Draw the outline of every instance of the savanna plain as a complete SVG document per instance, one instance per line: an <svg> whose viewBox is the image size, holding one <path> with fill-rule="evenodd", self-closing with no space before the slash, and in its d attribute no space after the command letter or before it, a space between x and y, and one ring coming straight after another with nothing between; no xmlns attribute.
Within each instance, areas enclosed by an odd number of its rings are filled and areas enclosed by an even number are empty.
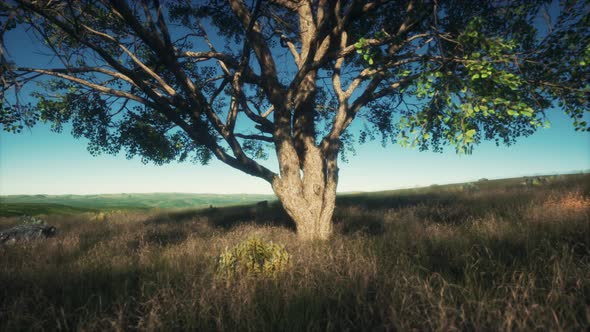
<svg viewBox="0 0 590 332"><path fill-rule="evenodd" d="M0 330L102 330L351 331L363 330L392 331L502 330L506 331L563 330L582 331L590 329L590 174L572 174L525 181L519 178L374 193L340 195L334 217L335 235L326 242L301 242L278 202L185 209L124 208L100 209L25 202L1 202L0 231L22 223L21 211L58 228L55 238L0 245Z"/></svg>

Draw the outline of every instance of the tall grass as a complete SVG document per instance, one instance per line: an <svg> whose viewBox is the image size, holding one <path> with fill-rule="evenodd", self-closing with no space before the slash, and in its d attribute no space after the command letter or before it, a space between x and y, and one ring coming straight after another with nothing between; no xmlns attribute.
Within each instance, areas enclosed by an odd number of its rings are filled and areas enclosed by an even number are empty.
<svg viewBox="0 0 590 332"><path fill-rule="evenodd" d="M276 205L260 212L248 207L184 212L122 212L99 221L90 214L62 217L49 215L46 220L60 229L60 236L46 241L0 247L0 330L243 330L262 331L339 330L517 330L584 330L590 327L590 189L588 176L578 176L536 187L482 185L479 189L435 188L422 192L340 199L335 218L337 234L328 242L300 243L284 215ZM292 261L289 269L275 278L244 276L229 280L217 274L217 257L225 250L253 236L285 245ZM7 227L17 222L16 218L3 218L0 225Z"/></svg>

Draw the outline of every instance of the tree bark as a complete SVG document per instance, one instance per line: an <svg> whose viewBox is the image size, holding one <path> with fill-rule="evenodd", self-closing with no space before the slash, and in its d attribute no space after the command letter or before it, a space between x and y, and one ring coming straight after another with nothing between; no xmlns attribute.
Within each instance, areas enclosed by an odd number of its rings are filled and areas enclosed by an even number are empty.
<svg viewBox="0 0 590 332"><path fill-rule="evenodd" d="M298 237L302 240L328 240L333 233L332 218L335 206L338 171L335 154L332 156L325 153L317 147L308 145L306 148L305 157L301 167L296 149L291 146L280 149L280 161L285 167L284 162L289 162L288 168L298 170L294 172L282 172L281 177L276 177L272 183L273 189L288 214L296 224Z"/></svg>

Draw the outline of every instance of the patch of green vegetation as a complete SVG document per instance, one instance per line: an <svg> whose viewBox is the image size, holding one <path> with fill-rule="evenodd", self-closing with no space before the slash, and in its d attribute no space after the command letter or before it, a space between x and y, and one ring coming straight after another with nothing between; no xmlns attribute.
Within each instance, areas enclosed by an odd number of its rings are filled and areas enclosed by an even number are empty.
<svg viewBox="0 0 590 332"><path fill-rule="evenodd" d="M39 215L43 214L47 215L52 214L61 214L66 215L77 214L87 212L97 212L96 209L83 208L51 203L6 203L2 202L0 205L0 216L4 217L28 215Z"/></svg>
<svg viewBox="0 0 590 332"><path fill-rule="evenodd" d="M223 278L230 280L238 277L271 278L275 278L286 271L289 266L289 255L284 247L271 241L267 242L259 238L254 237L242 242L230 249L226 249L218 258L218 274Z"/></svg>
<svg viewBox="0 0 590 332"><path fill-rule="evenodd" d="M18 211L23 211L27 214L58 214L63 213L68 214L83 211L93 212L98 211L156 209L185 209L189 208L196 209L212 206L216 207L249 204L264 200L272 200L275 196L267 195L228 195L204 194L159 193L152 194L112 194L90 195L18 195L0 196L0 215L9 216ZM10 207L10 211L5 211L3 206ZM26 208L32 208L28 213Z"/></svg>

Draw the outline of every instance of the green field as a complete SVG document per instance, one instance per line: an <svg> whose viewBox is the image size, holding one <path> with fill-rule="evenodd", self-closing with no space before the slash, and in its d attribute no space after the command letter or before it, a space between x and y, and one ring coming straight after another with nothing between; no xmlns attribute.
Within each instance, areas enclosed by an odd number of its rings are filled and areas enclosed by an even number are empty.
<svg viewBox="0 0 590 332"><path fill-rule="evenodd" d="M84 212L89 212L125 210L174 209L198 209L212 206L216 207L249 204L264 200L272 200L276 198L272 195L231 194L233 195L208 194L162 193L154 193L152 194L111 194L89 195L18 195L0 196L0 216L8 216L50 214L68 214Z"/></svg>
<svg viewBox="0 0 590 332"><path fill-rule="evenodd" d="M47 214L41 217L59 230L57 237L42 241L0 246L0 331L43 330L74 330L303 331L587 331L590 327L590 174L554 176L539 184L523 185L523 179L507 179L375 193L358 193L339 196L334 218L336 234L327 242L299 242L292 225L277 201L264 208L249 204L199 209L136 209L112 211L97 219L101 212L85 213ZM289 258L280 262L262 259L267 251L259 244L271 242L285 248ZM19 216L0 217L0 230L21 223ZM257 243L252 252L241 249L248 243ZM58 212L63 206L40 206ZM263 242L244 242L256 238Z"/></svg>
<svg viewBox="0 0 590 332"><path fill-rule="evenodd" d="M277 200L274 195L241 194L201 194L179 193L157 193L139 194L123 193L119 194L71 195L10 195L0 196L0 216L71 214L86 212L107 212L123 210L180 209L201 209L211 207L221 207L253 204L262 200L273 201ZM524 177L443 185L433 185L428 187L364 193L347 193L339 194L338 200L343 203L352 202L370 207L391 204L395 201L402 203L428 199L429 195L443 195L459 191L480 190L489 190L500 188L523 188ZM550 182L575 182L584 178L584 174L560 175L544 176Z"/></svg>

